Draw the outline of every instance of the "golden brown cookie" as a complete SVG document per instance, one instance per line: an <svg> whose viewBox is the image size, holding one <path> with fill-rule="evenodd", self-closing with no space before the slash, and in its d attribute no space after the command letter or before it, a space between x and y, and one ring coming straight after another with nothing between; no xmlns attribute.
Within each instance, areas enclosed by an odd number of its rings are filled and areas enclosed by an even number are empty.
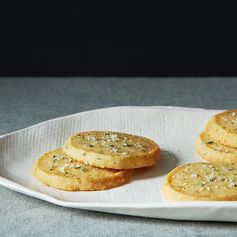
<svg viewBox="0 0 237 237"><path fill-rule="evenodd" d="M205 129L205 132L211 136L214 139L225 145L237 148L237 110L229 110L224 112L223 112L216 115L209 121Z"/></svg>
<svg viewBox="0 0 237 237"><path fill-rule="evenodd" d="M84 163L90 165L103 168L124 169L131 169L155 165L160 159L160 149L158 145L153 141L147 138L128 134L115 132L95 131L91 131L89 132L82 132L75 135L69 138L66 142L63 147L64 152L75 159Z"/></svg>
<svg viewBox="0 0 237 237"><path fill-rule="evenodd" d="M63 152L62 149L56 149L45 154L36 161L33 167L33 175L43 183L47 185L58 189L76 191L91 191L104 190L116 187L126 183L130 180L132 176L133 170L121 170L121 171L109 169L103 169L86 165L84 163L74 160Z"/></svg>
<svg viewBox="0 0 237 237"><path fill-rule="evenodd" d="M214 164L218 165L227 166L231 166L237 168L237 148L235 148L223 145L220 143L216 141L209 135L204 132L199 135L199 136L196 142L195 146L197 154L201 156L204 159Z"/></svg>
<svg viewBox="0 0 237 237"><path fill-rule="evenodd" d="M221 201L232 201L237 200L237 170L230 168L212 165L212 164L204 162L200 162L198 163L194 163L181 166L178 167L173 170L167 175L165 183L163 187L163 193L165 197L168 201L192 201L197 200L202 201L206 200Z"/></svg>

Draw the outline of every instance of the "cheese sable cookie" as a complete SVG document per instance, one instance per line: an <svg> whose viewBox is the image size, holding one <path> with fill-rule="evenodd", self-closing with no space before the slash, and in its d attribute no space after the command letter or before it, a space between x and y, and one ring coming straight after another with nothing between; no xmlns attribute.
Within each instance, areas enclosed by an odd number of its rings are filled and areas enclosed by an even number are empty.
<svg viewBox="0 0 237 237"><path fill-rule="evenodd" d="M194 163L181 166L178 167L173 170L167 175L165 183L163 187L163 193L165 197L168 201L192 201L197 200L202 201L206 200L221 201L232 201L237 200L237 170L230 168L212 165L212 164L204 162L200 162L198 163Z"/></svg>
<svg viewBox="0 0 237 237"><path fill-rule="evenodd" d="M63 147L64 152L75 159L84 163L90 165L103 168L122 169L131 169L155 165L160 159L160 149L158 145L153 141L147 138L123 133L114 132L94 131L90 132L82 132L75 135L69 138L66 142Z"/></svg>
<svg viewBox="0 0 237 237"><path fill-rule="evenodd" d="M221 143L217 142L209 135L204 132L200 134L196 142L195 146L197 154L201 156L204 159L214 164L227 166L231 166L237 168L237 148L235 148L223 145Z"/></svg>
<svg viewBox="0 0 237 237"><path fill-rule="evenodd" d="M210 135L214 139L225 145L237 148L237 110L230 110L218 114L213 117L208 123L205 129L205 132Z"/></svg>
<svg viewBox="0 0 237 237"><path fill-rule="evenodd" d="M62 149L56 149L45 154L36 161L33 167L33 175L43 183L47 185L58 189L76 191L91 191L104 190L112 188L119 186L128 182L132 176L133 171L129 170L121 171L109 169L103 169L86 165L83 163L74 160L63 152Z"/></svg>

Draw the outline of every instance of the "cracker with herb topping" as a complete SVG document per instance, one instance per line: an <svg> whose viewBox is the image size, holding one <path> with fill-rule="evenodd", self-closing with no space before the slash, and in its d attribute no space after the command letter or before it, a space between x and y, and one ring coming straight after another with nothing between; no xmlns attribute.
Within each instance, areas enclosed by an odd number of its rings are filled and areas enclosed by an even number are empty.
<svg viewBox="0 0 237 237"><path fill-rule="evenodd" d="M211 136L204 132L199 135L199 136L196 142L195 147L197 154L201 156L204 159L212 163L217 165L230 166L237 168L237 148L232 147L224 145L219 142L215 141Z"/></svg>
<svg viewBox="0 0 237 237"><path fill-rule="evenodd" d="M163 188L163 193L165 198L169 201L203 201L207 200L214 201L233 201L237 200L237 170L230 168L218 166L209 163L203 162L199 162L197 163L187 164L176 168L171 171L167 176Z"/></svg>
<svg viewBox="0 0 237 237"><path fill-rule="evenodd" d="M225 145L237 148L237 110L229 110L215 115L208 123L205 129L205 132L211 136L214 139Z"/></svg>
<svg viewBox="0 0 237 237"><path fill-rule="evenodd" d="M123 170L103 169L86 165L84 163L74 160L62 151L62 149L56 149L45 154L36 161L33 167L33 171L32 172L35 177L43 183L49 186L59 189L73 191L91 191L104 190L116 187L126 183L130 180L132 176L133 170Z"/></svg>
<svg viewBox="0 0 237 237"><path fill-rule="evenodd" d="M116 132L96 131L92 131L88 132L82 132L75 135L69 138L66 142L63 147L64 152L68 154L71 157L86 164L102 168L123 169L131 169L150 166L155 165L159 161L160 157L160 149L158 145L153 141L147 138L123 133Z"/></svg>

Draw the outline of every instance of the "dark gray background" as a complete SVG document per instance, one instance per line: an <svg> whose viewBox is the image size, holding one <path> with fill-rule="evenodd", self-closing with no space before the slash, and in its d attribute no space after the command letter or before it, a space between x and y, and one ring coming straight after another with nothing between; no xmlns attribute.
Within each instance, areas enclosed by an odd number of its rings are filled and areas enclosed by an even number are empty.
<svg viewBox="0 0 237 237"><path fill-rule="evenodd" d="M0 22L0 31L1 35L0 42L0 76L7 76L149 76L237 76L237 30L236 1L190 1L186 0L178 1L157 1L146 3L142 1L134 3L129 1L124 2L108 2L97 1L93 3L79 0L71 4L59 3L30 3L16 2L13 8L11 3L1 7Z"/></svg>
<svg viewBox="0 0 237 237"><path fill-rule="evenodd" d="M143 106L154 105L181 106L215 109L228 109L237 108L237 79L233 78L194 78L190 79L168 78L64 78L42 78L38 79L30 78L0 78L0 134L2 134L26 127L45 120L77 112L112 106L131 105ZM62 208L0 187L0 236L71 236L75 235L90 236L172 236L237 236L237 224L231 223L193 222L162 220L123 216Z"/></svg>

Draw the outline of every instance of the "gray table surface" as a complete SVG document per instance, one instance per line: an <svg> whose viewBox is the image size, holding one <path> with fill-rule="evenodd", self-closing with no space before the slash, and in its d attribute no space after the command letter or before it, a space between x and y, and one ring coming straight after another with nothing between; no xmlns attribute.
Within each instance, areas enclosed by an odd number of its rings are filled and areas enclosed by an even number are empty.
<svg viewBox="0 0 237 237"><path fill-rule="evenodd" d="M237 108L237 78L188 78L182 79L174 78L51 78L0 78L0 135L32 125L45 120L73 113L105 107L128 105L142 106L147 105L161 105L195 107L214 109L226 109ZM135 217L110 214L64 208L11 191L5 188L0 187L0 236L72 236L76 235L85 236L190 236L237 236L237 224L231 223L176 221Z"/></svg>

